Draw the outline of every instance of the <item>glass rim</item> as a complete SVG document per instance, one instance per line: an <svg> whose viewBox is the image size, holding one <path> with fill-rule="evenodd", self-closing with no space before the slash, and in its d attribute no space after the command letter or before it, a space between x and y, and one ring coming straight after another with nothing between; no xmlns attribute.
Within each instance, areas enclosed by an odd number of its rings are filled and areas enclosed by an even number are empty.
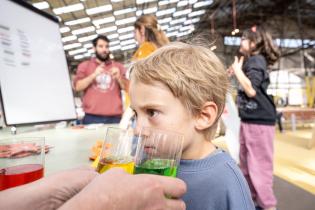
<svg viewBox="0 0 315 210"><path fill-rule="evenodd" d="M146 126L140 126L140 135L142 131L145 130L155 131L163 133L176 135L181 137L184 138L184 134L177 131L161 128L157 128ZM129 130L135 131L135 128L130 127L128 128L124 128L112 126L108 126L106 129L106 133L107 133L109 129L114 130L119 130L124 132L131 131Z"/></svg>
<svg viewBox="0 0 315 210"><path fill-rule="evenodd" d="M123 130L129 130L127 129L126 129L118 127L113 126L110 126L106 127L106 129L110 129Z"/></svg>
<svg viewBox="0 0 315 210"><path fill-rule="evenodd" d="M166 153L162 155L168 156L168 159L173 159L178 164L183 150L184 142L184 134L178 133L180 132L174 132L169 130L157 129L148 127L153 131L152 135L154 139L153 141L148 137L152 134L149 134L143 138L140 137L140 141L138 143L135 158L136 156L136 159L135 164L138 165L138 161L142 159L141 156L145 150L144 148L147 143L146 142L149 138L149 145L153 146L154 147L157 145L159 145L161 141L160 140L164 141L168 141L170 143L166 145L162 144L161 146L162 147L158 146L160 148L165 148L161 150L168 149L172 148ZM158 159L160 158L162 153L160 154L155 154L150 157L153 157ZM163 138L162 137L162 140L160 135L156 138L155 134L160 134L168 136L167 138ZM171 137L173 141L169 141L170 139L168 138ZM173 138L175 134L176 135L174 140ZM140 136L142 136L141 131L140 132Z"/></svg>
<svg viewBox="0 0 315 210"><path fill-rule="evenodd" d="M124 128L112 126L108 126L107 128L106 126L105 133L106 135L109 130L113 131L128 132L131 130L134 130L134 128L128 127L129 128Z"/></svg>
<svg viewBox="0 0 315 210"><path fill-rule="evenodd" d="M144 126L140 127L140 132L146 129L159 132L169 134L173 134L181 137L184 138L184 134L177 131L166 129L157 128L151 127Z"/></svg>
<svg viewBox="0 0 315 210"><path fill-rule="evenodd" d="M127 134L131 132L134 132L134 129L132 128L123 128L111 126L110 126L106 128L105 133L105 139L103 139L103 142L106 141L107 136L111 134L112 133L122 133L126 134L127 132Z"/></svg>
<svg viewBox="0 0 315 210"><path fill-rule="evenodd" d="M45 137L7 137L9 138L1 139L0 140L0 145L7 144L20 143L24 143L24 142L28 143L35 142L33 143L38 142L46 143L45 142Z"/></svg>

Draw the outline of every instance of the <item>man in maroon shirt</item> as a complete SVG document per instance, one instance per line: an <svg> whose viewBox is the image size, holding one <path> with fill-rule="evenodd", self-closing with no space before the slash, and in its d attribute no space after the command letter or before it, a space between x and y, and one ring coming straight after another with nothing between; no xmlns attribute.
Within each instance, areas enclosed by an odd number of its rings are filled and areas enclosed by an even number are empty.
<svg viewBox="0 0 315 210"><path fill-rule="evenodd" d="M109 59L109 40L106 36L100 35L93 40L93 47L95 51L96 57L79 64L74 81L74 86L76 91L84 91L83 100L83 107L85 114L83 120L83 124L98 123L119 123L123 110L121 91L126 89L128 85L128 81L125 75L126 71L122 64Z"/></svg>

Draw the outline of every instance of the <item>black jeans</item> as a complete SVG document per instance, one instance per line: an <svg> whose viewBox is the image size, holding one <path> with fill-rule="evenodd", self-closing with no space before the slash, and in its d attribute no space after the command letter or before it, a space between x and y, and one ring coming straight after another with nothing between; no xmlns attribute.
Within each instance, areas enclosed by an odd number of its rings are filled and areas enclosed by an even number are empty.
<svg viewBox="0 0 315 210"><path fill-rule="evenodd" d="M83 124L90 124L97 123L112 124L119 123L121 119L121 116L104 116L88 114L86 113L83 119Z"/></svg>

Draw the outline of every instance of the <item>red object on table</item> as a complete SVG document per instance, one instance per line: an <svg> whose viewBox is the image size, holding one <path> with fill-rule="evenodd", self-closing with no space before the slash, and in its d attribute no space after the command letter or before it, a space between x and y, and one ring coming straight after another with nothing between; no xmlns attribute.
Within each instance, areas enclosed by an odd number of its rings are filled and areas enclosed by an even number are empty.
<svg viewBox="0 0 315 210"><path fill-rule="evenodd" d="M3 190L32 182L37 180L43 177L44 173L44 170L43 165L39 164L24 164L26 165L21 165L5 168L0 169L0 191Z"/></svg>
<svg viewBox="0 0 315 210"><path fill-rule="evenodd" d="M0 158L19 158L29 156L35 154L39 154L41 151L41 147L38 145L33 144L35 143L17 143L19 144L0 145ZM45 145L45 153L47 153L51 147L52 146Z"/></svg>

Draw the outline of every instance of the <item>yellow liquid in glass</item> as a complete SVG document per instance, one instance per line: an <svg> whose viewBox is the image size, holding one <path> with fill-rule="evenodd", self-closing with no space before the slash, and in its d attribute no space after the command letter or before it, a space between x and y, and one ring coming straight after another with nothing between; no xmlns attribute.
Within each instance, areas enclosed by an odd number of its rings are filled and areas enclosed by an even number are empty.
<svg viewBox="0 0 315 210"><path fill-rule="evenodd" d="M96 171L100 173L103 173L108 170L112 168L117 167L124 169L127 173L132 174L133 174L134 168L134 162L129 159L131 158L122 158L124 159L118 158L104 158L99 161Z"/></svg>

